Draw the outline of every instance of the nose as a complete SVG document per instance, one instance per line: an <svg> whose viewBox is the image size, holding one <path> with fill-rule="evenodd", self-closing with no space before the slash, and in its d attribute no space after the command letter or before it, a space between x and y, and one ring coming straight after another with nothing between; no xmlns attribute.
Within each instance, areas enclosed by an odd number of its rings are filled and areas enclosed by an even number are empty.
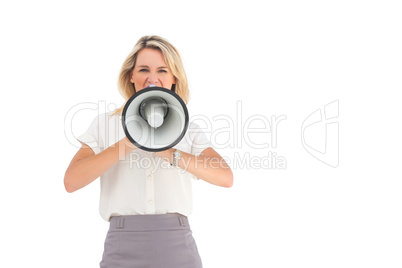
<svg viewBox="0 0 402 268"><path fill-rule="evenodd" d="M150 75L147 80L148 80L148 83L153 84L155 84L159 81L157 76L154 74L150 74Z"/></svg>

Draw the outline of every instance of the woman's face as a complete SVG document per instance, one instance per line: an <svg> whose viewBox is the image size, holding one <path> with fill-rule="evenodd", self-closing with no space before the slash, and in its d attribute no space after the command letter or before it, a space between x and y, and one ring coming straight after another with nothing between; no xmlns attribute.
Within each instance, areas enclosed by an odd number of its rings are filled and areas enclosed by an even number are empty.
<svg viewBox="0 0 402 268"><path fill-rule="evenodd" d="M134 84L136 91L143 89L153 84L158 87L170 89L175 82L175 79L165 62L161 50L149 48L145 48L138 52L136 63L132 72L130 81Z"/></svg>

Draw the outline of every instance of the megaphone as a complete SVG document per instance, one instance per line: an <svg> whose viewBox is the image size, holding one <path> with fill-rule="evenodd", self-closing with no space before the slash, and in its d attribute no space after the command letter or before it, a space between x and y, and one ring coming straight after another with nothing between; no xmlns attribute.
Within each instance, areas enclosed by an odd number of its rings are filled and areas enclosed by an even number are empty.
<svg viewBox="0 0 402 268"><path fill-rule="evenodd" d="M143 150L152 152L163 151L171 148L181 141L187 131L189 120L188 110L183 100L173 91L165 88L152 86L141 90L135 93L127 102L124 107L122 114L122 125L127 138L137 147Z"/></svg>

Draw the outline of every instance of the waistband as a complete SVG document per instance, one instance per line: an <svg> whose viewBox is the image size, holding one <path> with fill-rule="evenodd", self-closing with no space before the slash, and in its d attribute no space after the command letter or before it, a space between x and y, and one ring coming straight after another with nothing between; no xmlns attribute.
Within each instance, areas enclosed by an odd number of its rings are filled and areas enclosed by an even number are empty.
<svg viewBox="0 0 402 268"><path fill-rule="evenodd" d="M169 230L186 229L190 229L188 218L186 216L176 213L170 213L166 214L138 215L133 215L113 216L110 220L110 224L109 231L148 231Z"/></svg>

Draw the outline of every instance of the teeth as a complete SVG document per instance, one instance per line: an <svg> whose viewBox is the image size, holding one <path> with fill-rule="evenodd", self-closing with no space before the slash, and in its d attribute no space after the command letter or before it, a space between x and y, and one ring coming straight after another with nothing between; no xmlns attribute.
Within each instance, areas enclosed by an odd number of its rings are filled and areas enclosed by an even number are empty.
<svg viewBox="0 0 402 268"><path fill-rule="evenodd" d="M155 87L155 84L150 84L149 87Z"/></svg>

